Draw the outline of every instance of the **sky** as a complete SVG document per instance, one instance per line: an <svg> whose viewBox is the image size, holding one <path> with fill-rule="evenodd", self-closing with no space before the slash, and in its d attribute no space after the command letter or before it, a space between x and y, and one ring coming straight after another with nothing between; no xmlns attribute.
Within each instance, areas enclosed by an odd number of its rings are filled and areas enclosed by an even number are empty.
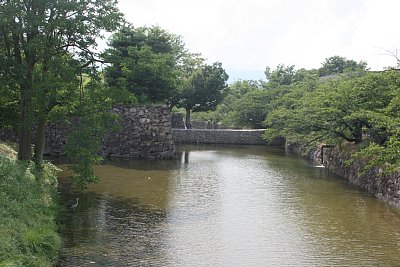
<svg viewBox="0 0 400 267"><path fill-rule="evenodd" d="M246 79L262 79L264 70L268 66L274 69L278 64L295 65L296 69L304 68L308 69L319 68L325 59L337 55L358 61L366 61L370 70L381 70L385 67L396 65L396 60L387 52L396 53L396 49L400 49L400 40L398 16L400 0L233 0L119 0L119 6L128 21L135 27L148 26L159 26L173 34L180 35L189 52L201 53L208 63L221 62L233 80Z"/></svg>

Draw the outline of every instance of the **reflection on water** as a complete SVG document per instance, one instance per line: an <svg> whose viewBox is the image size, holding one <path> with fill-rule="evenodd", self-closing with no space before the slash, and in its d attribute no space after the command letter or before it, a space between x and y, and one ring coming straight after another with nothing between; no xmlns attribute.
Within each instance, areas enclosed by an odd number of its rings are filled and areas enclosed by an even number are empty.
<svg viewBox="0 0 400 267"><path fill-rule="evenodd" d="M322 168L315 168L301 158L285 155L284 150L268 150L264 147L241 146L237 147L197 146L181 146L176 160L168 161L110 161L96 168L96 172L101 178L100 183L90 186L88 191L80 195L80 203L76 211L68 210L64 221L65 227L62 232L65 242L59 266L395 266L400 264L400 214L397 210L364 193L358 191ZM77 196L65 196L65 204Z"/></svg>
<svg viewBox="0 0 400 267"><path fill-rule="evenodd" d="M137 208L133 205L128 205L122 201L91 193L89 193L83 196L82 205L75 211L70 214L65 219L66 228L63 232L66 247L63 249L60 266L84 266L96 264L95 266L130 266L140 264L143 262L150 262L157 265L163 261L159 261L165 258L160 247L158 240L160 233L160 224L165 218L165 212L158 210L149 210Z"/></svg>

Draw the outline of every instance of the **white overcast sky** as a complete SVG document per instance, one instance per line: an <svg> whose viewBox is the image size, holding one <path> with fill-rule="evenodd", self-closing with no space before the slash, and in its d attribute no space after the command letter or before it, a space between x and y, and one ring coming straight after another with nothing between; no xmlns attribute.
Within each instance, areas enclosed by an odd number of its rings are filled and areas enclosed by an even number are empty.
<svg viewBox="0 0 400 267"><path fill-rule="evenodd" d="M186 46L192 52L199 52L211 63L217 61L222 62L224 68L229 70L250 71L256 70L263 71L267 65L274 69L278 64L294 65L298 68L318 68L325 58L337 55L358 61L365 60L372 70L379 70L387 66L395 66L395 59L385 54L385 50L394 51L400 48L399 18L400 0L239 0L119 0L119 7L126 17L135 27L157 25L176 35L181 35Z"/></svg>

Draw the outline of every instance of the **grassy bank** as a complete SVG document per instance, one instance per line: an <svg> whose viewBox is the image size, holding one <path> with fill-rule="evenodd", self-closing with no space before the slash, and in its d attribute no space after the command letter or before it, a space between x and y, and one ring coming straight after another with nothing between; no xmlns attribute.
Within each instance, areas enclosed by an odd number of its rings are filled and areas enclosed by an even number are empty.
<svg viewBox="0 0 400 267"><path fill-rule="evenodd" d="M58 252L61 245L61 240L57 232L57 227L55 220L57 213L57 206L55 202L54 195L56 192L56 183L55 168L48 163L41 174L36 173L32 165L25 166L15 159L16 152L12 149L4 144L0 144L0 259L0 267L7 266L52 266L57 258Z"/></svg>

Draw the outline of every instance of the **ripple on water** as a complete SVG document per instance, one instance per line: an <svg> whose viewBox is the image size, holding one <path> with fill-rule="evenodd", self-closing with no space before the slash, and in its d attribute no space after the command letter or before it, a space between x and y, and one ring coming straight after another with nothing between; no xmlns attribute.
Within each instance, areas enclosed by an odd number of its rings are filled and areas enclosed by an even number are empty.
<svg viewBox="0 0 400 267"><path fill-rule="evenodd" d="M69 210L65 217L63 234L65 242L59 266L396 266L400 261L400 216L398 211L370 196L354 189L322 168L315 168L303 160L278 151L270 152L261 147L184 147L180 158L172 162L150 162L110 162L96 169L102 180L80 196L80 204L75 211ZM77 196L67 196L71 200Z"/></svg>

